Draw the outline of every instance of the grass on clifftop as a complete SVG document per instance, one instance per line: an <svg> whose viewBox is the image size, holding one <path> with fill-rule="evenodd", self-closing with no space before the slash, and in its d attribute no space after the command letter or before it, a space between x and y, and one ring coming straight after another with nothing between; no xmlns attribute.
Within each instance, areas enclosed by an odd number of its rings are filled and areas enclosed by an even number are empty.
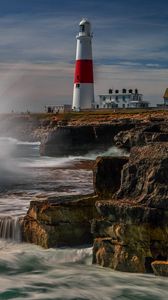
<svg viewBox="0 0 168 300"><path fill-rule="evenodd" d="M7 119L8 118L21 119L38 120L36 121L45 120L58 122L60 121L66 124L73 125L94 124L109 123L113 121L114 120L127 119L148 120L151 118L168 118L168 110L159 110L155 109L115 109L117 110L111 109L93 110L91 111L71 112L55 114L53 113L31 113L27 114L22 113L18 114L12 113L14 114L6 114ZM4 119L4 114L3 117Z"/></svg>

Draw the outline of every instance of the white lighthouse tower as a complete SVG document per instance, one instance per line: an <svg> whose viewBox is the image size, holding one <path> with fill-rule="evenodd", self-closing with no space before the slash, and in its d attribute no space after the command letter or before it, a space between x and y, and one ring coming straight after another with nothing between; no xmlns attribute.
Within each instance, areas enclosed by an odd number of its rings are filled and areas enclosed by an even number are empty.
<svg viewBox="0 0 168 300"><path fill-rule="evenodd" d="M77 41L76 58L76 63L75 70L74 83L73 98L72 109L75 111L79 111L82 109L90 109L94 107L94 89L93 72L92 49L92 44L91 42L92 38L91 29L91 25L89 21L85 19L81 19L83 20L79 23L79 33L76 37Z"/></svg>

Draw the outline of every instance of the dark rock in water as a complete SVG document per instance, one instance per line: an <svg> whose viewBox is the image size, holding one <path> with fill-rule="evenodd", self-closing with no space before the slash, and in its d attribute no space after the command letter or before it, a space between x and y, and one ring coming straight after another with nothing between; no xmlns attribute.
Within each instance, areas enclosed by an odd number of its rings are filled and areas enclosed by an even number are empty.
<svg viewBox="0 0 168 300"><path fill-rule="evenodd" d="M128 157L98 157L96 160L94 169L93 174L94 190L97 195L102 198L109 198L120 188L121 180L121 171L123 167L128 161Z"/></svg>
<svg viewBox="0 0 168 300"><path fill-rule="evenodd" d="M152 262L152 268L154 272L154 274L160 276L164 276L168 277L168 261L158 261L160 260Z"/></svg>
<svg viewBox="0 0 168 300"><path fill-rule="evenodd" d="M90 224L91 220L97 216L97 212L95 208L95 202L98 196L88 195L86 196L76 196L54 197L50 197L46 199L40 200L35 200L31 201L29 210L26 216L22 222L22 233L24 241L36 244L46 248L58 246L75 246L79 245L90 244L93 240L90 228Z"/></svg>
<svg viewBox="0 0 168 300"><path fill-rule="evenodd" d="M136 125L132 122L123 122L118 123L106 124L97 125L97 126L93 125L77 126L61 126L52 131L42 140L40 150L41 155L55 156L70 155L80 155L88 153L90 151L97 150L95 151L101 150L105 150L113 144L113 138L119 131L133 128Z"/></svg>
<svg viewBox="0 0 168 300"><path fill-rule="evenodd" d="M142 147L136 147L131 150L129 161L123 165L121 180L121 185L119 191L110 200L96 202L96 207L99 214L100 218L93 220L92 231L95 238L93 250L93 262L106 267L110 267L116 270L132 272L152 272L151 263L156 260L167 260L168 252L168 161L168 143L155 143Z"/></svg>

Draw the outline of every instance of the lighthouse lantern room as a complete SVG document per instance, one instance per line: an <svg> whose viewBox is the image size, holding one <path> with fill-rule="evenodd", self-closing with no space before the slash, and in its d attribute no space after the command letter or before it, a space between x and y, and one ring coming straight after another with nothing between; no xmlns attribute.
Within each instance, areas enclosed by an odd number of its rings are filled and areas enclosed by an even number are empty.
<svg viewBox="0 0 168 300"><path fill-rule="evenodd" d="M77 41L76 56L76 60L74 80L73 101L72 105L72 109L75 111L79 111L82 109L92 109L94 106L94 89L93 72L92 49L92 44L91 42L92 38L91 29L91 25L89 21L85 19L81 19L83 20L79 23L79 33L76 37Z"/></svg>

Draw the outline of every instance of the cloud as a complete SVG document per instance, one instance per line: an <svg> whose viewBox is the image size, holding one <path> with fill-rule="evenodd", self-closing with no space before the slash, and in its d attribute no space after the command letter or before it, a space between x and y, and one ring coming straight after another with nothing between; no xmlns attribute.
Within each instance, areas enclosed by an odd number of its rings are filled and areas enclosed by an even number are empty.
<svg viewBox="0 0 168 300"><path fill-rule="evenodd" d="M0 60L2 61L21 62L19 61L25 62L50 61L54 62L60 60L65 61L72 60L75 56L75 37L76 29L75 25L77 25L74 19L63 20L62 17L52 16L37 16L29 19L28 17L23 18L23 16L7 16L0 19L1 36L0 43Z"/></svg>
<svg viewBox="0 0 168 300"><path fill-rule="evenodd" d="M158 63L150 63L146 64L147 67L151 67L154 68L152 67L156 68L160 66Z"/></svg>
<svg viewBox="0 0 168 300"><path fill-rule="evenodd" d="M76 45L75 36L78 30L78 24L82 11L70 11L60 12L59 9L57 13L28 15L29 14L11 15L1 16L0 21L1 34L0 45L0 111L11 110L43 110L44 105L58 103L71 103L72 99L74 65ZM153 100L154 103L161 101L163 92L167 86L168 69L167 56L168 47L166 22L163 22L162 18L156 17L155 11L152 7L149 11L140 10L138 14L134 14L135 6L127 8L123 1L119 1L119 4L115 5L114 1L106 2L107 6L98 12L89 9L87 14L90 18L92 22L94 35L93 42L93 51L95 66L95 94L97 95L107 91L110 87L119 88L139 88L146 100ZM87 7L94 7L95 1L87 2ZM98 8L102 8L102 2L98 1ZM106 15L103 14L103 9L106 9ZM167 13L163 12L163 19ZM111 15L111 8L113 12Z"/></svg>
<svg viewBox="0 0 168 300"><path fill-rule="evenodd" d="M64 61L68 62L74 60L75 56L75 46L76 48L75 35L78 30L78 25L79 17L73 16L72 15L64 17L52 14L53 15L46 15L34 16L30 18L21 15L7 16L0 19L1 36L0 43L0 57L1 61L28 61L33 62L42 61ZM157 24L152 24L148 22L144 28L142 25L144 21L138 18L130 18L129 15L127 17L121 16L106 17L92 18L94 36L93 43L95 60L125 60L132 61L139 60L154 60L156 64L158 60L167 63L167 52L168 48L167 33L167 29L165 26L161 31ZM153 61L149 61L149 63L154 63Z"/></svg>
<svg viewBox="0 0 168 300"><path fill-rule="evenodd" d="M7 63L0 64L0 112L15 110L13 111L24 111L28 110L33 111L42 111L45 105L49 104L60 103L71 103L72 96L73 82L73 65L68 63L54 64L50 64L20 63L15 64Z"/></svg>
<svg viewBox="0 0 168 300"><path fill-rule="evenodd" d="M151 101L151 105L155 105L159 103L163 102L163 94L167 85L168 69L162 68L142 68L144 67L139 68L133 66L128 68L124 66L118 65L113 65L109 66L105 65L101 65L97 67L97 73L95 90L97 95L102 94L107 92L109 88L118 89L126 88L127 89L131 88L133 89L138 88L140 92L144 95L144 100Z"/></svg>

